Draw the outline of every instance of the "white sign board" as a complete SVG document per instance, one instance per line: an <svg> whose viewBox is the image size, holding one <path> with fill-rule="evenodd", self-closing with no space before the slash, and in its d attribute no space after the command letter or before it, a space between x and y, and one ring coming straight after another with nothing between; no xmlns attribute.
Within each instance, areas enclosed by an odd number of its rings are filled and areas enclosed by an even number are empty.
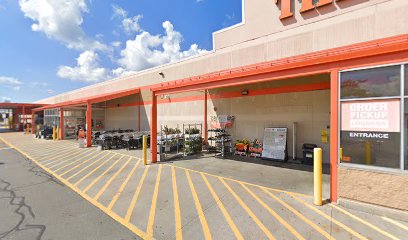
<svg viewBox="0 0 408 240"><path fill-rule="evenodd" d="M287 154L287 137L288 129L286 128L265 128L264 133L263 150L262 154L262 158L266 158L280 160L286 160Z"/></svg>

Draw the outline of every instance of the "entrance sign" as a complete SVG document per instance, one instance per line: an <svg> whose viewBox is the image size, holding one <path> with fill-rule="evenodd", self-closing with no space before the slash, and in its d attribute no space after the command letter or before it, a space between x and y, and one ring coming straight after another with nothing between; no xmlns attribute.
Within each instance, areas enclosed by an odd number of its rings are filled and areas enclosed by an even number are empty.
<svg viewBox="0 0 408 240"><path fill-rule="evenodd" d="M301 13L309 11L318 7L324 6L330 4L332 4L335 0L318 0L315 4L316 0L302 0L302 6L300 10ZM277 4L281 3L281 14L280 19L284 19L293 16L293 13L291 9L293 9L292 4L292 0L275 0L276 5ZM343 1L341 0L336 0L338 1Z"/></svg>
<svg viewBox="0 0 408 240"><path fill-rule="evenodd" d="M341 105L341 131L360 132L400 132L400 100L380 100L378 101L350 102L343 102Z"/></svg>
<svg viewBox="0 0 408 240"><path fill-rule="evenodd" d="M262 154L262 158L274 159L279 160L286 160L287 158L287 137L288 129L286 128L265 128L264 133L263 150Z"/></svg>

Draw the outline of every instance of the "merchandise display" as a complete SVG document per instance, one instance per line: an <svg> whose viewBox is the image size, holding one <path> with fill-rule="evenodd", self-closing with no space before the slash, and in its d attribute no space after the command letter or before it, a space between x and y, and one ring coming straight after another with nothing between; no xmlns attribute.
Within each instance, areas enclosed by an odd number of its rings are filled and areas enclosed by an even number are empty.
<svg viewBox="0 0 408 240"><path fill-rule="evenodd" d="M148 144L150 137L150 132L146 131L142 132L131 130L119 130L115 131L105 131L101 132L97 131L93 131L92 134L93 144L97 145L101 150L114 148L117 149L128 149L126 150L141 148L142 146L143 136L146 135L148 136Z"/></svg>
<svg viewBox="0 0 408 240"><path fill-rule="evenodd" d="M263 143L257 139L253 140L255 141L250 142L248 152L249 152L249 156L254 157L260 157L261 159L262 155L263 147Z"/></svg>
<svg viewBox="0 0 408 240"><path fill-rule="evenodd" d="M167 126L161 126L161 131L157 138L158 152L159 154L168 153L176 153L178 154L182 149L184 145L184 137L179 128L170 128L166 125Z"/></svg>
<svg viewBox="0 0 408 240"><path fill-rule="evenodd" d="M202 152L203 146L203 139L201 134L202 130L202 124L183 124L184 140L184 154L185 156L195 154L201 152Z"/></svg>
<svg viewBox="0 0 408 240"><path fill-rule="evenodd" d="M237 140L235 146L235 155L246 156L247 156L248 153L249 141L245 139L241 140Z"/></svg>
<svg viewBox="0 0 408 240"><path fill-rule="evenodd" d="M225 157L227 153L232 153L233 150L232 145L231 135L228 134L225 129L221 129L217 128L219 129L210 129L207 131L211 134L208 135L212 135L208 138L208 151L210 152L214 152L217 154L214 156L218 156L223 158Z"/></svg>

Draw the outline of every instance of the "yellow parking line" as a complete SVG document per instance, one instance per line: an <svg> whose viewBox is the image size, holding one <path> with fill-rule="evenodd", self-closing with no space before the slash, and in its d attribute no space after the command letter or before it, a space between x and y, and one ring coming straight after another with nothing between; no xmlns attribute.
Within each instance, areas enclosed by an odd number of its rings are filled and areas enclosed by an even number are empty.
<svg viewBox="0 0 408 240"><path fill-rule="evenodd" d="M87 169L100 162L106 157L110 155L106 155L106 156L100 158L95 161L88 164L88 165L81 169L80 170L69 177L67 179L68 181L81 173ZM97 168L98 168L107 163L114 155L112 155L112 156L108 158L100 164ZM74 168L69 171L69 172L74 169L76 168ZM77 167L81 165L80 163ZM60 175L62 176L65 174Z"/></svg>
<svg viewBox="0 0 408 240"><path fill-rule="evenodd" d="M226 177L224 177L217 175L209 173L186 168L178 166L173 166L176 168L190 171L191 172L199 173L200 174L202 173L208 176L217 177L215 178L221 177L225 180L226 180L238 183L242 183L249 186L262 187L278 192L290 194L294 194L299 196L311 198L311 196L300 193L293 192L289 192L284 190L276 189L259 185L246 182Z"/></svg>
<svg viewBox="0 0 408 240"><path fill-rule="evenodd" d="M90 151L86 154L82 155L81 156L81 157L76 160L72 162L67 165L66 165L55 170L55 172L61 170L59 169L63 169L63 168L71 165L95 153L96 152ZM56 164L51 166L47 166L47 167L52 168L54 168L62 165L63 164L68 162L72 160L73 159L67 159L61 162L56 163Z"/></svg>
<svg viewBox="0 0 408 240"><path fill-rule="evenodd" d="M78 186L78 184L79 184L87 178L94 173L108 162L114 157L117 155L115 154L113 155L102 163L103 164L98 165L98 166L88 173L75 183L74 182L74 186ZM114 163L114 165L118 162L121 158L117 160Z"/></svg>
<svg viewBox="0 0 408 240"><path fill-rule="evenodd" d="M43 155L42 154L38 154L34 155L34 157L44 159L42 158L46 158L53 155L56 156L60 154L67 153L67 152L71 152L73 150L71 149L61 148L60 150L59 147L56 151L54 150L49 150L52 151L48 153ZM31 155L33 155L32 153Z"/></svg>
<svg viewBox="0 0 408 240"><path fill-rule="evenodd" d="M185 174L186 174L191 191L195 204L196 208L202 227L205 237L205 239L212 239L211 234L209 229L208 224L201 206L198 196L193 183L190 176L189 172L186 170L185 169Z"/></svg>
<svg viewBox="0 0 408 240"><path fill-rule="evenodd" d="M86 192L92 187L106 174L112 169L115 167L118 162L121 162L119 161L125 157L123 156L118 159L108 168L101 174L90 183L83 191L84 192Z"/></svg>
<svg viewBox="0 0 408 240"><path fill-rule="evenodd" d="M116 192L109 205L108 204L108 209L112 209L112 208L115 204L121 194L134 173L138 166L140 162L140 161L136 163L131 171L128 175L124 182L122 184L118 191Z"/></svg>
<svg viewBox="0 0 408 240"><path fill-rule="evenodd" d="M408 226L405 225L392 219L386 217L382 217L383 219L403 229L407 231L408 231Z"/></svg>
<svg viewBox="0 0 408 240"><path fill-rule="evenodd" d="M146 176L150 166L148 164L145 169L142 177L139 183L136 191L131 201L130 205L128 209L124 220L129 222L135 206L140 192L142 188L144 181L144 180Z"/></svg>
<svg viewBox="0 0 408 240"><path fill-rule="evenodd" d="M150 211L148 221L146 233L147 233L147 239L152 239L153 237L154 230L153 228L156 210L157 204L157 200L160 182L161 175L162 169L162 165L159 165L156 181L153 196Z"/></svg>
<svg viewBox="0 0 408 240"><path fill-rule="evenodd" d="M80 154L80 152L76 152L78 151L74 152L63 155L63 157L60 156L49 159L52 161L46 161L40 162L46 166L53 165L51 164L58 162L62 162L64 158L65 159L74 155L76 155Z"/></svg>
<svg viewBox="0 0 408 240"><path fill-rule="evenodd" d="M171 166L172 175L173 195L174 199L175 219L175 220L176 240L182 240L182 231L180 207L178 192L176 176L175 170L174 166Z"/></svg>
<svg viewBox="0 0 408 240"><path fill-rule="evenodd" d="M339 226L348 232L356 237L356 238L361 239L367 240L369 239L363 236L344 224L338 221L332 217L326 214L319 210L315 207L307 203L298 197L293 194L287 194L289 195L293 198L299 202L303 204L310 209L317 213L331 222Z"/></svg>
<svg viewBox="0 0 408 240"><path fill-rule="evenodd" d="M289 205L277 197L273 194L269 192L266 188L261 188L264 192L277 201L284 206L293 213L301 219L306 223L310 225L313 228L320 233L325 237L328 239L336 240L335 239L335 238L331 236L330 235L330 234L325 231L316 224L310 220L306 218L306 217Z"/></svg>
<svg viewBox="0 0 408 240"><path fill-rule="evenodd" d="M218 196L211 185L206 177L202 172L201 175L210 192L211 193L219 208L223 214L230 227L234 233L235 237L240 240L242 240L244 239L242 235L235 224L231 218L231 217Z"/></svg>
<svg viewBox="0 0 408 240"><path fill-rule="evenodd" d="M87 163L101 154L101 153L99 154L94 156L88 159L83 162L82 162L67 170L61 174L59 175L62 176L75 169ZM102 159L110 154L109 152L108 154L103 156L103 157L97 159L96 162L100 161ZM67 165L70 166L70 164Z"/></svg>
<svg viewBox="0 0 408 240"><path fill-rule="evenodd" d="M123 170L129 163L131 160L131 158L129 158L121 168L110 178L107 182L99 191L96 195L95 194L94 200L98 200L100 196L101 196L114 180ZM139 164L140 160L139 162L135 165Z"/></svg>
<svg viewBox="0 0 408 240"><path fill-rule="evenodd" d="M145 238L146 234L146 233L142 231L134 225L132 223L126 222L123 218L119 216L114 212L109 209L108 209L98 202L92 199L92 198L85 194L77 188L63 178L57 175L51 171L36 160L12 144L0 137L0 139L8 145L14 148L24 156L26 157L46 171L48 173L52 175L64 184L70 188L79 195L100 209L115 220L126 227L134 233L142 238Z"/></svg>
<svg viewBox="0 0 408 240"><path fill-rule="evenodd" d="M303 237L289 224L278 214L273 210L263 201L247 187L243 184L242 183L240 184L258 203L260 204L272 215L283 225L298 239L304 240L305 238Z"/></svg>
<svg viewBox="0 0 408 240"><path fill-rule="evenodd" d="M30 154L36 157L43 156L47 156L52 154L56 152L54 151L61 150L66 150L66 148L62 147L57 147L57 148L54 146L46 147L39 145L35 146L29 148L26 148L26 146L22 146L28 151L26 152L30 152Z"/></svg>
<svg viewBox="0 0 408 240"><path fill-rule="evenodd" d="M234 197L237 201L251 217L261 229L267 236L270 239L276 239L266 227L256 216L252 211L243 201L233 190L224 180L222 177L218 177L218 178L223 184L227 189Z"/></svg>
<svg viewBox="0 0 408 240"><path fill-rule="evenodd" d="M330 204L331 206L339 211L356 220L360 222L378 232L389 238L396 240L400 239L399 238L387 232L372 224L364 220L359 217L358 217L343 209L333 204Z"/></svg>
<svg viewBox="0 0 408 240"><path fill-rule="evenodd" d="M66 167L73 165L78 162L84 159L88 156L92 154L93 153L91 153L86 156L84 156L72 162L66 164L62 166L55 170L53 171L56 172L60 170L65 168ZM102 154L102 152L98 154L91 157L78 165L73 166L75 167L75 168L80 166L80 165L84 164L93 159L97 157ZM72 170L74 168L71 168L67 170L62 174L64 174ZM55 167L54 165L53 167Z"/></svg>

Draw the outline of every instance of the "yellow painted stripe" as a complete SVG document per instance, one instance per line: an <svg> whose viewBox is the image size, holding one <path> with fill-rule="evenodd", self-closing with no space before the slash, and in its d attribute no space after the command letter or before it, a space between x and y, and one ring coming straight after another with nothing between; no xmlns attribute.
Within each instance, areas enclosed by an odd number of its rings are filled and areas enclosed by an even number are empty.
<svg viewBox="0 0 408 240"><path fill-rule="evenodd" d="M146 233L147 231L147 239L153 239L154 229L153 230L155 216L156 211L158 194L159 190L160 181L162 169L162 165L160 163L158 170L155 186L152 201L149 215L147 227Z"/></svg>
<svg viewBox="0 0 408 240"><path fill-rule="evenodd" d="M335 239L335 238L331 236L330 235L330 234L325 231L312 221L307 218L303 215L288 204L280 199L270 192L265 188L261 188L264 192L277 201L284 206L290 211L300 218L302 220L313 228L318 232L328 239L336 240Z"/></svg>
<svg viewBox="0 0 408 240"><path fill-rule="evenodd" d="M44 164L44 166L49 166L53 164L54 163L58 162L62 162L69 157L73 157L72 156L80 154L82 152L75 151L77 152L72 152L68 154L63 155L63 157L60 156L56 158L52 158L54 159L51 161L47 161L47 163L45 163L46 161L40 163Z"/></svg>
<svg viewBox="0 0 408 240"><path fill-rule="evenodd" d="M237 239L242 240L244 239L242 235L233 221L227 210L225 208L223 204L213 188L206 177L205 174L201 173L201 175L210 192L217 204L219 208L223 214L225 218L228 223L234 234Z"/></svg>
<svg viewBox="0 0 408 240"><path fill-rule="evenodd" d="M143 174L141 179L139 183L136 191L133 197L129 207L126 214L125 219L126 221L130 221L130 219L137 201L139 195L143 185L144 181L145 178L148 172L150 166L146 166Z"/></svg>
<svg viewBox="0 0 408 240"><path fill-rule="evenodd" d="M101 174L90 183L83 191L84 192L86 192L91 188L105 175L112 169L120 162L120 160L124 158L124 156L123 156L118 159L108 168Z"/></svg>
<svg viewBox="0 0 408 240"><path fill-rule="evenodd" d="M55 177L65 185L72 189L75 192L89 202L100 209L115 220L127 228L140 237L144 239L146 237L146 233L141 230L134 225L130 223L125 221L122 217L119 216L114 212L109 209L108 209L98 202L94 200L90 197L81 191L63 178L55 174L48 168L47 168L30 156L4 139L4 138L0 137L0 139L8 145L14 148L24 156L26 157L42 168L44 170Z"/></svg>
<svg viewBox="0 0 408 240"><path fill-rule="evenodd" d="M330 204L331 206L339 211L352 218L356 220L369 227L387 237L391 239L398 240L399 240L399 238L387 232L372 224L366 221L343 209L339 207L334 204Z"/></svg>
<svg viewBox="0 0 408 240"><path fill-rule="evenodd" d="M38 155L35 156L38 158L42 158L47 157L51 155L57 155L61 153L72 151L72 149L68 149L65 147L54 147L47 149L50 151L45 152L45 154L43 154L44 152L44 150L41 152L40 150ZM41 148L43 147L39 146L37 147Z"/></svg>
<svg viewBox="0 0 408 240"><path fill-rule="evenodd" d="M76 165L69 169L68 169L64 172L59 175L62 176L68 173L73 170L78 168L83 165L89 162L93 159L94 159L103 153L101 151L101 153L94 156ZM97 159L96 162L100 161L102 159L110 154L109 152L108 154L102 157ZM71 164L66 165L69 166L78 161L75 161ZM55 170L56 173L59 170Z"/></svg>
<svg viewBox="0 0 408 240"><path fill-rule="evenodd" d="M278 214L273 210L262 200L248 188L248 187L241 183L240 185L259 203L260 204L272 215L283 225L288 229L288 231L292 233L296 238L301 240L305 240L305 238L303 237L289 224Z"/></svg>
<svg viewBox="0 0 408 240"><path fill-rule="evenodd" d="M174 200L175 220L175 226L176 236L176 240L182 240L182 232L181 215L179 199L178 192L176 176L175 170L174 166L171 166L172 176L173 194Z"/></svg>
<svg viewBox="0 0 408 240"><path fill-rule="evenodd" d="M99 198L106 190L114 180L126 167L129 163L130 163L131 159L130 157L121 168L110 178L107 182L99 191L95 196L94 199L96 200L100 199ZM139 164L140 161L137 161L139 162L135 165Z"/></svg>
<svg viewBox="0 0 408 240"><path fill-rule="evenodd" d="M122 184L121 186L112 199L109 205L108 204L108 209L112 209L118 199L123 191L127 184L130 180L132 176L137 168L140 162L137 162L134 166L130 174L129 173L126 179Z"/></svg>
<svg viewBox="0 0 408 240"><path fill-rule="evenodd" d="M223 184L227 189L234 197L241 206L250 216L260 228L266 235L268 238L269 239L275 239L275 238L262 222L260 221L252 211L243 201L233 190L224 180L222 177L218 177L218 178Z"/></svg>
<svg viewBox="0 0 408 240"><path fill-rule="evenodd" d="M123 158L126 156L122 156L122 157L118 159L108 168L96 178L87 186L86 187L83 191L86 192L91 188L104 176L118 164L122 158Z"/></svg>
<svg viewBox="0 0 408 240"><path fill-rule="evenodd" d="M66 179L69 180L73 178L86 170L96 164L102 161L105 157L109 156L109 154L100 158L95 161L90 163L86 166L75 173ZM101 163L103 164L98 165L97 169L98 168L103 165L107 163L110 159L114 157L114 155L113 155L111 156ZM74 168L69 171L69 172L73 170ZM60 175L63 176L63 174Z"/></svg>
<svg viewBox="0 0 408 240"><path fill-rule="evenodd" d="M72 160L74 159L68 159L51 166L46 166L51 169L54 168L59 167L58 169L54 170L56 172L64 168L84 159L87 157L92 155L96 153L92 151L89 152L89 153L82 155L81 156L81 157L74 161L73 161ZM67 162L69 163L61 167L58 166L60 166Z"/></svg>
<svg viewBox="0 0 408 240"><path fill-rule="evenodd" d="M185 174L186 174L191 191L195 204L196 208L202 227L204 233L205 239L212 239L208 224L201 206L198 196L190 175L188 171L186 170L185 169Z"/></svg>
<svg viewBox="0 0 408 240"><path fill-rule="evenodd" d="M215 178L221 177L225 180L226 180L238 183L243 183L249 186L262 187L278 192L290 194L293 194L304 197L310 198L313 196L303 194L301 193L290 192L283 190L271 188L255 184L245 182L230 178L208 173L195 170L182 167L178 166L173 166L176 168L191 171L189 172L193 172L201 174L202 173L208 176L217 177Z"/></svg>
<svg viewBox="0 0 408 240"><path fill-rule="evenodd" d="M85 175L79 180L74 184L74 186L78 186L80 183L90 176L102 167L108 162L116 156L117 155L113 155L107 159L101 164L99 165L91 171ZM115 165L121 158L117 160L116 160L113 165ZM84 192L86 192L85 189Z"/></svg>
<svg viewBox="0 0 408 240"><path fill-rule="evenodd" d="M319 210L315 207L312 205L307 203L298 197L292 194L289 194L290 196L299 202L303 204L307 207L323 217L337 225L356 237L356 238L361 239L368 240L368 239L344 224L338 221L331 216L328 215Z"/></svg>
<svg viewBox="0 0 408 240"><path fill-rule="evenodd" d="M408 231L408 226L405 225L399 222L392 219L386 217L382 217L383 219L403 229L407 231Z"/></svg>

